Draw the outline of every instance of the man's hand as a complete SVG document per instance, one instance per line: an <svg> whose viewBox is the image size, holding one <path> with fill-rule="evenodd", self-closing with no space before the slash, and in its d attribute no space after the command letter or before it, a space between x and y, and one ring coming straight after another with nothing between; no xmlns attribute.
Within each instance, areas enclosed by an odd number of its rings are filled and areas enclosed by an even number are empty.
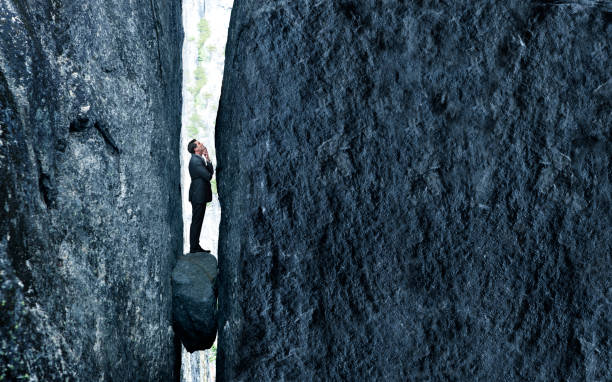
<svg viewBox="0 0 612 382"><path fill-rule="evenodd" d="M207 149L206 147L203 147L203 154L202 152L203 156L207 159L206 160L210 162L210 160Z"/></svg>

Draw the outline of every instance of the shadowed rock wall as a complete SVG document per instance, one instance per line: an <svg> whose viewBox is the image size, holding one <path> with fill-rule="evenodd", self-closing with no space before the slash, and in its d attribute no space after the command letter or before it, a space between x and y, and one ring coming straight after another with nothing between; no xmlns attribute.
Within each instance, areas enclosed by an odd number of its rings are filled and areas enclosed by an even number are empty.
<svg viewBox="0 0 612 382"><path fill-rule="evenodd" d="M168 381L178 377L175 369L180 361L171 326L171 301L170 280L175 254L182 250L178 148L181 118L181 10L179 1L24 1L0 0L0 304L0 374L8 381L27 375L40 381L63 380Z"/></svg>
<svg viewBox="0 0 612 382"><path fill-rule="evenodd" d="M277 380L389 380L592 381L612 379L610 358L612 222L610 76L611 13L609 2L562 2L312 1L298 2L241 0L234 4L226 54L225 75L216 132L219 188L222 207L219 248L220 281L219 378L224 381Z"/></svg>

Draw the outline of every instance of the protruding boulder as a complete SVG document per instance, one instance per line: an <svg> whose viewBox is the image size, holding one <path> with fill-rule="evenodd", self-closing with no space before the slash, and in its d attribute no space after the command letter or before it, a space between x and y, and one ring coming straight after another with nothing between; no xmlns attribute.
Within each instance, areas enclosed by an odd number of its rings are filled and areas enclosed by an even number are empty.
<svg viewBox="0 0 612 382"><path fill-rule="evenodd" d="M217 304L217 288L216 284L217 274L217 259L209 253L191 253L180 257L177 262L172 274L173 304L173 319L175 332L185 347L190 352L208 349L213 345L216 337L217 326L216 322Z"/></svg>

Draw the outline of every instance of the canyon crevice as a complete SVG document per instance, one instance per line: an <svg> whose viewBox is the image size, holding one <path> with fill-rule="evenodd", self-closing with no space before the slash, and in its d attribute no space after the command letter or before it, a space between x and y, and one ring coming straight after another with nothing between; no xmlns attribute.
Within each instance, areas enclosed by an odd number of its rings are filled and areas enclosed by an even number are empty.
<svg viewBox="0 0 612 382"><path fill-rule="evenodd" d="M611 380L609 329L612 315L609 276L612 272L610 41L612 34L610 2L453 2L348 0L297 2L237 0L232 13L216 132L218 190L222 209L219 243L218 379L222 381L279 380ZM0 0L0 364L6 379L71 380L176 380L179 355L171 324L171 274L177 253L183 253L178 147L181 118L181 10L178 2L140 1L96 2Z"/></svg>

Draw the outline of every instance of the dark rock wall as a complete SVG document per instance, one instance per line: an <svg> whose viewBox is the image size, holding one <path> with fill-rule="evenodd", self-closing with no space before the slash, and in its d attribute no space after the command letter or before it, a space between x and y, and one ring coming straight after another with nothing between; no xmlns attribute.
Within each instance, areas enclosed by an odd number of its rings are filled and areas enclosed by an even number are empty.
<svg viewBox="0 0 612 382"><path fill-rule="evenodd" d="M592 381L612 379L610 351L612 250L611 171L610 43L612 34L610 2L440 1L311 1L301 2L238 0L234 5L226 54L225 75L216 132L219 188L222 208L219 249L220 305L218 374L221 380L382 380Z"/></svg>
<svg viewBox="0 0 612 382"><path fill-rule="evenodd" d="M0 305L0 374L8 381L27 375L38 380L130 380L165 381L177 378L175 341L171 326L171 302L170 279L175 254L182 250L182 223L180 202L178 146L181 120L181 56L182 36L180 1L24 1L0 0Z"/></svg>

